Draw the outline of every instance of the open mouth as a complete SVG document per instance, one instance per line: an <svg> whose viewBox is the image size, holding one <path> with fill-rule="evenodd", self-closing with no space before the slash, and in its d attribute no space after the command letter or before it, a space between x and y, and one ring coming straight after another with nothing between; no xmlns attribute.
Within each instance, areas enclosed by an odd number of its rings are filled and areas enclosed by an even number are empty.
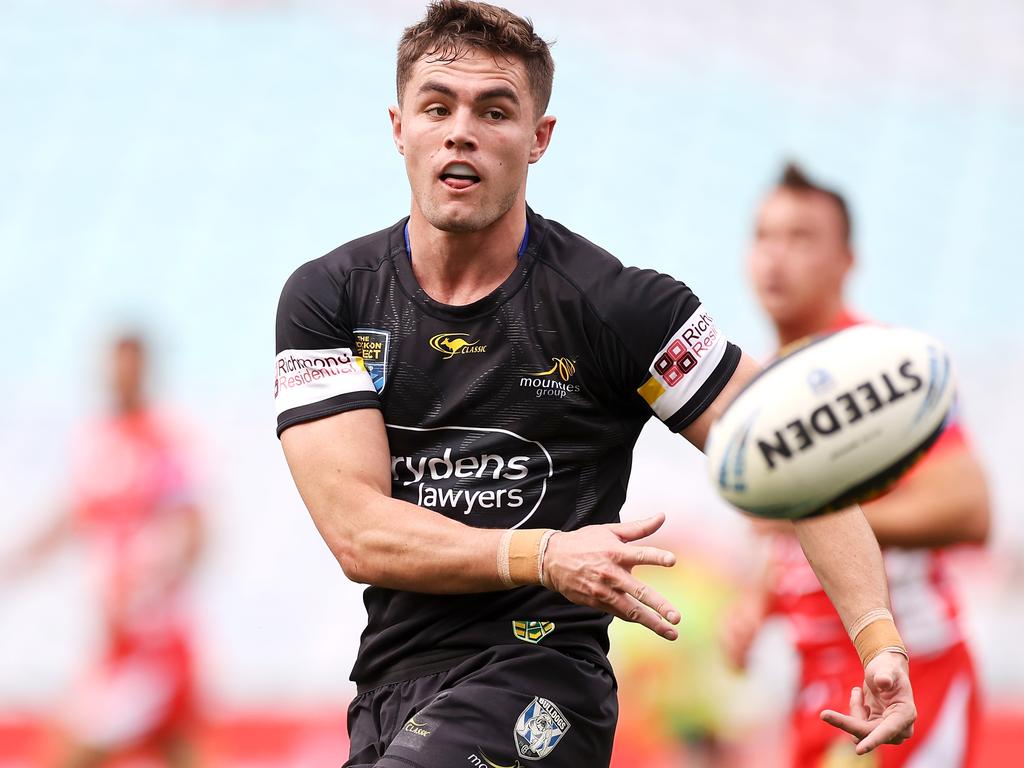
<svg viewBox="0 0 1024 768"><path fill-rule="evenodd" d="M466 189L480 182L480 178L476 173L475 169L469 165L464 163L452 163L445 167L444 171L440 174L439 179L450 188L456 190L461 190Z"/></svg>

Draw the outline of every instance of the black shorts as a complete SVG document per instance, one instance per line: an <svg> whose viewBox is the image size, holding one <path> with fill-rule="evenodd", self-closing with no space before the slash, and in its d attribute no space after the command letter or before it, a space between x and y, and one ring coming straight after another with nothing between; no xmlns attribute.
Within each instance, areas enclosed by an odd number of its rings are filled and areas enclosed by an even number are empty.
<svg viewBox="0 0 1024 768"><path fill-rule="evenodd" d="M521 768L534 765L545 768L608 768L618 711L615 679L602 666L544 647L496 646L464 660L448 670L407 681L383 685L356 696L349 708L350 757L343 768Z"/></svg>

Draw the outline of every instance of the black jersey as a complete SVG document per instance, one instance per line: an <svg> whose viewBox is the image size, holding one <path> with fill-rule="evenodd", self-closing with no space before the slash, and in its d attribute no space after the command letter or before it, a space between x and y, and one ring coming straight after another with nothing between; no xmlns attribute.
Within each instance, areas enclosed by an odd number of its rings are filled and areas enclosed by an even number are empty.
<svg viewBox="0 0 1024 768"><path fill-rule="evenodd" d="M739 362L740 350L725 339L708 311L684 284L654 271L629 268L581 236L528 211L528 234L516 270L491 294L466 306L447 306L430 299L416 281L404 235L406 221L343 246L299 268L285 284L278 311L275 397L278 434L295 424L366 406L382 409L390 447L392 495L474 527L576 529L589 524L616 522L625 499L634 442L652 412L677 432L698 417L723 388ZM539 587L463 595L431 595L369 586L363 596L369 618L352 675L361 688L437 671L478 650L502 643L539 643L606 664L608 614L568 602L562 595Z"/></svg>

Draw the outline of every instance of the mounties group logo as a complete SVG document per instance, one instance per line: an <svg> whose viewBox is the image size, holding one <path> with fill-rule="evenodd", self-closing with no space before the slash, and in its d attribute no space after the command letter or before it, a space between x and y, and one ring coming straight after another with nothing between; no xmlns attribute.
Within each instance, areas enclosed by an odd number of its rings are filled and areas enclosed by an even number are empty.
<svg viewBox="0 0 1024 768"><path fill-rule="evenodd" d="M476 514L486 526L510 528L523 524L536 512L546 495L548 482L553 473L553 462L547 449L540 443L504 429L460 426L425 428L387 424L388 439L391 450L391 479L393 496L459 520Z"/></svg>
<svg viewBox="0 0 1024 768"><path fill-rule="evenodd" d="M503 762L500 763L492 759L478 746L476 752L467 756L467 761L472 768L524 768L517 758L514 762L510 764Z"/></svg>
<svg viewBox="0 0 1024 768"><path fill-rule="evenodd" d="M575 361L569 359L564 357L558 357L556 358L550 358L553 364L551 368L545 371L535 373L534 376L547 376L556 375L563 381L568 382L576 372Z"/></svg>
<svg viewBox="0 0 1024 768"><path fill-rule="evenodd" d="M364 366L371 379L377 394L381 393L386 383L387 364L389 345L390 333L382 330L365 328L357 328L354 332L356 351L363 361Z"/></svg>
<svg viewBox="0 0 1024 768"><path fill-rule="evenodd" d="M545 370L530 373L520 377L519 385L524 388L533 389L537 398L547 397L564 398L581 392L581 387L573 381L577 371L575 361L566 357L552 357L550 367Z"/></svg>
<svg viewBox="0 0 1024 768"><path fill-rule="evenodd" d="M458 355L487 352L486 344L481 344L479 339L474 339L467 333L441 333L430 338L428 343L431 348L443 355L445 360L450 359Z"/></svg>

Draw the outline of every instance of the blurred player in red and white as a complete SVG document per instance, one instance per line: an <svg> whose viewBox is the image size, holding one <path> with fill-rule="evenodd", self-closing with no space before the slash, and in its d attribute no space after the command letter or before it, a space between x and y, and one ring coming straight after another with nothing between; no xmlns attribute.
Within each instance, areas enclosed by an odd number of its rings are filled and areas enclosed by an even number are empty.
<svg viewBox="0 0 1024 768"><path fill-rule="evenodd" d="M200 513L181 443L172 425L147 403L145 384L147 366L146 349L141 337L126 335L114 340L110 360L111 412L87 425L73 446L73 465L68 500L54 524L5 564L1 575L8 580L28 569L69 538L80 538L86 546L91 575L98 587L105 641L102 656L77 684L60 718L65 743L57 764L63 768L99 767L122 755L154 750L169 767L180 768L196 765L188 737L193 711L193 667L183 589L199 555L202 533Z"/></svg>
<svg viewBox="0 0 1024 768"><path fill-rule="evenodd" d="M979 717L977 682L958 619L958 606L947 577L942 548L950 545L985 542L990 527L986 479L955 417L923 460L886 495L862 508L883 549L895 621L910 653L918 715L913 738L901 746L886 746L872 754L856 759L851 741L819 719L821 709L855 707L850 690L862 684L862 668L845 630L786 524L757 524L770 539L770 556L761 593L739 603L726 625L724 636L727 653L740 668L764 618L775 613L788 619L801 664L801 675L792 718L793 766L804 768L845 765L877 765L883 768L958 768L969 765ZM800 169L790 164L760 207L748 267L759 301L775 327L780 348L806 336L839 330L861 321L847 307L842 290L854 262L849 211L841 195L812 183Z"/></svg>

